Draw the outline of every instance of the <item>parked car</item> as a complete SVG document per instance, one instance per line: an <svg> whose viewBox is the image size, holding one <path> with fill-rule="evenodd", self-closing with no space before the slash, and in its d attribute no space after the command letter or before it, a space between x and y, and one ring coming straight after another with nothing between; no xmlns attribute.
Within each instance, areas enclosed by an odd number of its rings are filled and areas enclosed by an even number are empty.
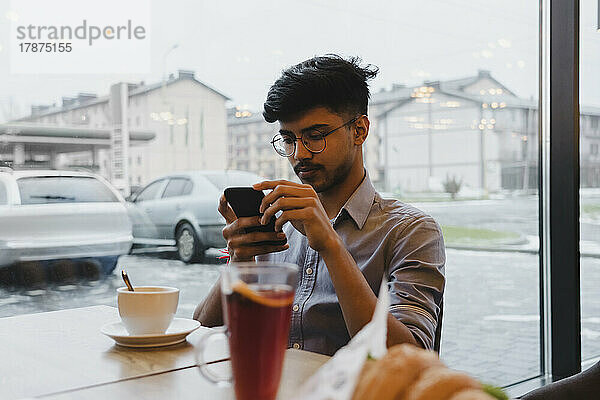
<svg viewBox="0 0 600 400"><path fill-rule="evenodd" d="M221 233L226 221L217 211L219 198L225 188L231 186L249 186L263 179L257 175L242 171L193 171L173 174L156 179L130 198L131 202L128 209L133 225L134 246L175 248L179 258L186 263L202 261L206 250L212 247L224 247L226 243Z"/></svg>
<svg viewBox="0 0 600 400"><path fill-rule="evenodd" d="M0 268L22 261L41 261L67 259L98 259L105 274L114 271L119 255L129 254L132 243L132 230L124 199L106 180L92 173L82 172L47 170L24 170L14 171L8 168L0 168Z"/></svg>

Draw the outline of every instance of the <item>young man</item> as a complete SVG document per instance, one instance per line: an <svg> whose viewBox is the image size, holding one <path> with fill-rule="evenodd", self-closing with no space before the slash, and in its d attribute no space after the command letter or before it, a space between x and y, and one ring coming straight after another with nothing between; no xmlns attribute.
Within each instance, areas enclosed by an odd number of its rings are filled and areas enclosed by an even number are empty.
<svg viewBox="0 0 600 400"><path fill-rule="evenodd" d="M270 260L296 263L300 268L298 286L294 300L289 346L330 355L346 344L372 317L382 277L387 278L391 301L388 320L388 346L408 342L431 350L440 316L445 279L444 275L445 253L441 230L434 220L417 209L395 200L385 200L376 192L364 167L362 146L368 136L370 123L367 114L369 91L367 81L377 75L377 69L371 66L361 67L359 58L346 60L333 54L307 60L286 70L270 89L264 107L263 116L267 122L279 121L280 131L271 141L278 154L287 158L302 184L284 180L264 181L253 186L258 190L272 190L264 199L261 207L264 217L237 218L222 195L218 209L228 222L223 231L232 261ZM201 305L197 307L194 317L208 327L222 324L221 298L218 282ZM279 212L276 222L276 233L255 232L246 234L243 229L263 223ZM287 237L286 245L256 245L257 242L280 240Z"/></svg>

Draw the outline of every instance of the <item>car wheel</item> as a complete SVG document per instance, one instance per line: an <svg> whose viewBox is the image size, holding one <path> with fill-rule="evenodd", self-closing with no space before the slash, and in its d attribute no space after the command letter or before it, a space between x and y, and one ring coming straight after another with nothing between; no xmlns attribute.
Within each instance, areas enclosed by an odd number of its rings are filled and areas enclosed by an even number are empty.
<svg viewBox="0 0 600 400"><path fill-rule="evenodd" d="M204 257L204 250L193 227L188 223L183 223L178 228L176 234L176 238L177 254L180 260L186 263L193 263L202 261Z"/></svg>

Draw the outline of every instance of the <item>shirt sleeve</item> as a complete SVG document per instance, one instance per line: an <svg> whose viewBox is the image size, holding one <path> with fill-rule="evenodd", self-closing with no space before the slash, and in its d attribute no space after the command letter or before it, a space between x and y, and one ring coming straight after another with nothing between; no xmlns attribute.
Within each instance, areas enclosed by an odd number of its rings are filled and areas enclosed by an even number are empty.
<svg viewBox="0 0 600 400"><path fill-rule="evenodd" d="M445 251L442 233L438 224L430 216L422 216L414 219L407 224L399 226L393 237L391 257L388 272L388 288L391 296L390 313L410 330L417 341L426 349L433 349L435 333L439 318L445 283L444 271L445 265Z"/></svg>

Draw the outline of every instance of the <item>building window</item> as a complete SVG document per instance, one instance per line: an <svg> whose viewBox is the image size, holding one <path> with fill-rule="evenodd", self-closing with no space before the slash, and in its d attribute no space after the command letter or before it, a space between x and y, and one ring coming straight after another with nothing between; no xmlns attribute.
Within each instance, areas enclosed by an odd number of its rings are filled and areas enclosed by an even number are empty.
<svg viewBox="0 0 600 400"><path fill-rule="evenodd" d="M594 156L596 156L598 155L599 145L596 143L594 143L590 145L590 154Z"/></svg>
<svg viewBox="0 0 600 400"><path fill-rule="evenodd" d="M141 156L137 156L137 164L139 167L142 163L142 159Z"/></svg>

